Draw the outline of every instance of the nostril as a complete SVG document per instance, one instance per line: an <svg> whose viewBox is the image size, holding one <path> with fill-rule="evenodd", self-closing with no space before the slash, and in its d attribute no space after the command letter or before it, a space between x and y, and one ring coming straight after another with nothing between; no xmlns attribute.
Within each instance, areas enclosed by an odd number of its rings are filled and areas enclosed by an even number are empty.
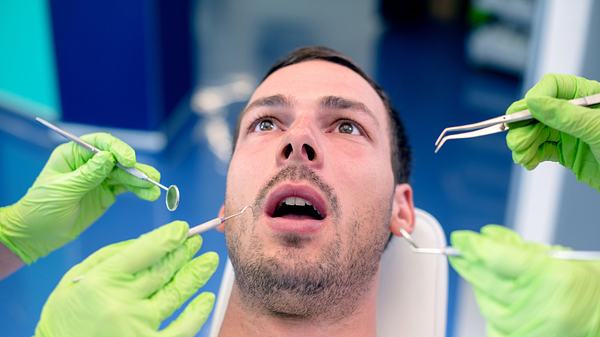
<svg viewBox="0 0 600 337"><path fill-rule="evenodd" d="M283 150L284 157L287 159L289 159L290 156L293 151L292 145L291 144L287 144Z"/></svg>
<svg viewBox="0 0 600 337"><path fill-rule="evenodd" d="M309 161L313 161L315 157L315 150L309 145L304 143L303 148L307 155L307 157Z"/></svg>

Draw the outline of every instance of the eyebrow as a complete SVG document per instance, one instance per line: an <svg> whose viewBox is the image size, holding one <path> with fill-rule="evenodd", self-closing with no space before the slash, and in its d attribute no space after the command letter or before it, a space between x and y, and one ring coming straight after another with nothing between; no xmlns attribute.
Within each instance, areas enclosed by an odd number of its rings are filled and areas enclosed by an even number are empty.
<svg viewBox="0 0 600 337"><path fill-rule="evenodd" d="M255 100L251 103L241 112L243 116L247 111L258 108L263 107L280 107L289 108L293 106L291 99L288 98L280 94L276 94L278 95L274 95L260 98Z"/></svg>
<svg viewBox="0 0 600 337"><path fill-rule="evenodd" d="M352 110L365 113L378 125L379 124L372 111L364 104L360 102L353 100L337 96L326 96L321 99L320 105L322 109L339 110Z"/></svg>

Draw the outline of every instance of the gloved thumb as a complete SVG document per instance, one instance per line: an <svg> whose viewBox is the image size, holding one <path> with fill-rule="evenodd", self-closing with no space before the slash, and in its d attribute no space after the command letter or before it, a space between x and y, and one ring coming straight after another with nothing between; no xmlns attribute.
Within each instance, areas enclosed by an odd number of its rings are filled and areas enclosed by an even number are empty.
<svg viewBox="0 0 600 337"><path fill-rule="evenodd" d="M96 187L106 179L110 174L115 165L115 160L112 154L106 151L102 151L97 153L84 164L74 171L68 174L68 187L77 193L86 193Z"/></svg>
<svg viewBox="0 0 600 337"><path fill-rule="evenodd" d="M584 142L591 145L600 143L600 118L599 111L590 108L577 106L570 103L568 101L545 96L539 96L535 97L527 98L527 105L534 118L546 125L580 139Z"/></svg>
<svg viewBox="0 0 600 337"><path fill-rule="evenodd" d="M132 243L132 240L128 240L112 244L107 246L100 249L89 256L83 261L74 266L63 276L62 280L71 281L76 278L82 278L87 272L91 270L104 261L110 258L125 249L128 245Z"/></svg>

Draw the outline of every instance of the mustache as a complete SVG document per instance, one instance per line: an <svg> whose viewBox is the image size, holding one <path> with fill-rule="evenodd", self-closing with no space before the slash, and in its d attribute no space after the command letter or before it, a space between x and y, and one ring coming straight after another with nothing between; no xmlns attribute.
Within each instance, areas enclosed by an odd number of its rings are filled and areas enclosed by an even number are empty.
<svg viewBox="0 0 600 337"><path fill-rule="evenodd" d="M264 206L265 200L269 192L276 186L283 181L291 181L295 182L304 181L317 188L321 191L329 203L332 211L335 217L339 217L339 207L337 195L332 187L328 184L312 169L304 165L290 165L283 168L268 181L260 190L253 205L254 209L260 209ZM258 217L258 213L257 211L254 218Z"/></svg>

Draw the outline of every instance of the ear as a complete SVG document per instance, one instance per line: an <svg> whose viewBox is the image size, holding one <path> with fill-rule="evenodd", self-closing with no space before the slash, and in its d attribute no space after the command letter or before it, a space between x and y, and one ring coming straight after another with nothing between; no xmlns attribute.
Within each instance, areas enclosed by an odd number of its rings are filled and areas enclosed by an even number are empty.
<svg viewBox="0 0 600 337"><path fill-rule="evenodd" d="M398 184L395 188L392 205L392 211L390 225L390 231L396 236L402 236L400 229L405 229L408 233L412 233L414 227L415 213L414 208L412 187L408 184Z"/></svg>
<svg viewBox="0 0 600 337"><path fill-rule="evenodd" d="M222 205L219 211L218 216L221 218L225 217L224 216L224 205ZM221 231L219 232L224 232L224 223L220 223L216 228L216 230Z"/></svg>

